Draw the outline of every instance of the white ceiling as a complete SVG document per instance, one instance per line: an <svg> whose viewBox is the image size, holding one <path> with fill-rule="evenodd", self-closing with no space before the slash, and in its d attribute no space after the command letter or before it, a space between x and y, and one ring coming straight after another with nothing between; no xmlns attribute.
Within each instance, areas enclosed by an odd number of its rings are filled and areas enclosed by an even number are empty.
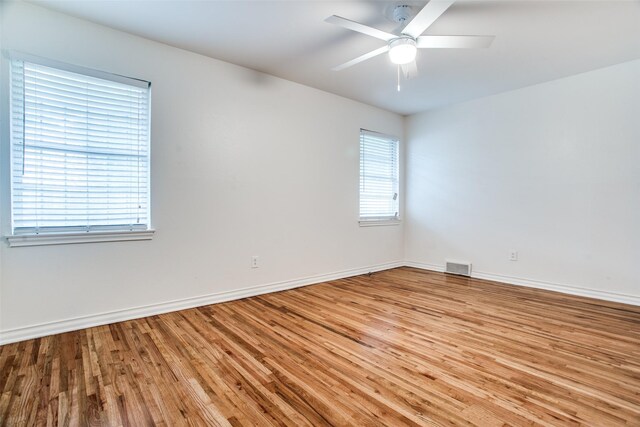
<svg viewBox="0 0 640 427"><path fill-rule="evenodd" d="M459 0L424 33L435 35L497 35L491 48L478 50L444 49L420 50L418 54L419 76L403 84L401 92L396 92L396 70L385 54L341 72L333 72L330 68L383 45L382 41L323 22L328 16L336 14L392 33L397 25L385 17L385 12L391 5L407 3L421 7L425 1L246 1L242 0L216 1L166 0L161 1L67 0L39 0L36 4L134 34L257 70L403 114L408 114L538 83L622 62L640 58L640 1L507 1Z"/></svg>

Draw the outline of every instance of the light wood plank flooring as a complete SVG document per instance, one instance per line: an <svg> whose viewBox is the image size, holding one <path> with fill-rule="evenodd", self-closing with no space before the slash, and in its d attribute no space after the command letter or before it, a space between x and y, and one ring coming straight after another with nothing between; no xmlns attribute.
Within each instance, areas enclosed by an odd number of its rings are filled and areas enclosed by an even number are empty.
<svg viewBox="0 0 640 427"><path fill-rule="evenodd" d="M640 425L640 307L631 306L405 268L401 268L277 293L36 339L0 347L0 425L106 425L321 426L480 425L590 425L595 426Z"/></svg>

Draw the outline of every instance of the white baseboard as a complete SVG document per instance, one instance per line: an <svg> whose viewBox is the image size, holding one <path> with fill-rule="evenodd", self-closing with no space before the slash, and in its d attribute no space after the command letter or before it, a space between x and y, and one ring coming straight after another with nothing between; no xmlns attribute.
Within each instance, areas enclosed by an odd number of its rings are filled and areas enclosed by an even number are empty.
<svg viewBox="0 0 640 427"><path fill-rule="evenodd" d="M91 315L0 331L0 345L76 330L144 317L238 299L305 286L318 283L404 266L439 272L444 272L444 265L433 264L413 261L398 261L394 262L347 270L326 274L267 284L183 299ZM630 304L640 306L640 296L609 292L554 283L484 272L474 271L471 277L515 285L560 292L573 295L589 297L610 301Z"/></svg>
<svg viewBox="0 0 640 427"><path fill-rule="evenodd" d="M405 261L404 265L408 267L412 267L420 269L438 272L444 272L445 270L445 266L443 265L439 265L427 263L418 262L414 261Z"/></svg>
<svg viewBox="0 0 640 427"><path fill-rule="evenodd" d="M241 289L216 293L155 304L119 310L93 315L79 317L29 326L0 331L0 345L66 332L123 321L165 313L244 298L274 292L296 288L309 285L403 266L404 262L399 261L390 263L381 264L331 273L249 287Z"/></svg>
<svg viewBox="0 0 640 427"><path fill-rule="evenodd" d="M492 273L477 271L472 271L472 278L484 279L507 284L554 291L572 295L588 297L609 301L623 303L640 306L640 296L610 292L555 283ZM444 272L444 265L440 265L411 261L406 261L405 265L410 267L439 272Z"/></svg>

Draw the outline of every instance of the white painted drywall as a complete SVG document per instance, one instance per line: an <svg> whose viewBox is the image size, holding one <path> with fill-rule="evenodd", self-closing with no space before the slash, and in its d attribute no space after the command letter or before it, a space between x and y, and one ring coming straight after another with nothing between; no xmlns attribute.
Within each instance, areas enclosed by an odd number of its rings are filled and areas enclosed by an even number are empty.
<svg viewBox="0 0 640 427"><path fill-rule="evenodd" d="M407 261L437 268L448 258L473 262L475 273L518 283L571 286L584 289L578 293L623 299L625 295L640 301L640 76L640 60L626 63L449 107L412 116L407 120L405 257ZM519 251L519 261L508 260L511 249Z"/></svg>
<svg viewBox="0 0 640 427"><path fill-rule="evenodd" d="M120 32L17 1L3 4L2 47L75 64L152 81L152 222L157 231L153 241L84 244L14 248L1 243L1 322L4 332L17 328L255 286L401 261L403 257L403 226L358 227L359 131L361 127L403 137L403 120L401 116L301 85ZM7 96L2 97L2 213L4 234L8 232L7 153ZM251 255L260 256L261 268L250 269Z"/></svg>

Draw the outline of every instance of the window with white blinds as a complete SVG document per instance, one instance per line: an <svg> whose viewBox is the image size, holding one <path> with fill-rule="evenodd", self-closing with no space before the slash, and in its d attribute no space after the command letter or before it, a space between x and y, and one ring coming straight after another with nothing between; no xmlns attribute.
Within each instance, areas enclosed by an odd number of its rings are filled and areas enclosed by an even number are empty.
<svg viewBox="0 0 640 427"><path fill-rule="evenodd" d="M399 143L398 139L378 133L365 130L361 130L360 137L360 220L387 220L398 219L399 211L398 189L399 185Z"/></svg>
<svg viewBox="0 0 640 427"><path fill-rule="evenodd" d="M149 171L150 83L142 81L70 66L44 64L15 58L11 62L10 108L11 112L11 199L13 235L53 232L147 230L149 226Z"/></svg>

